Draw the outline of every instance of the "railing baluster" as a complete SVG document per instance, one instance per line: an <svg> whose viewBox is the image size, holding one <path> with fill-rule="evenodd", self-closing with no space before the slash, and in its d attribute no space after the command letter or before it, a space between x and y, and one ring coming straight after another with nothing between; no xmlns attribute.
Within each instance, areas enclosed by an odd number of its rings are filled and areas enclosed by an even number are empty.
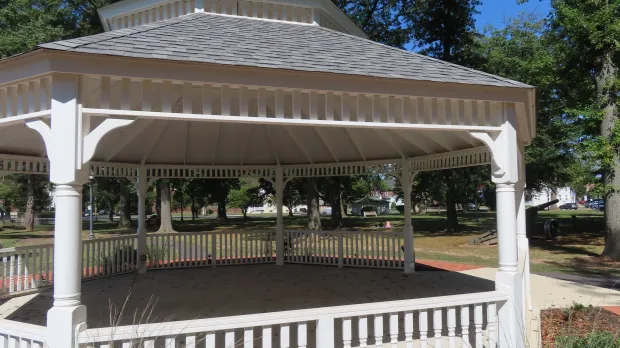
<svg viewBox="0 0 620 348"><path fill-rule="evenodd" d="M390 313L389 316L389 328L391 343L392 348L397 348L398 342L398 313Z"/></svg>
<svg viewBox="0 0 620 348"><path fill-rule="evenodd" d="M456 331L456 308L454 307L448 307L447 312L447 325L448 329L449 345L450 348L456 348L456 337L455 339Z"/></svg>
<svg viewBox="0 0 620 348"><path fill-rule="evenodd" d="M262 328L262 347L265 348L272 348L272 328L269 326Z"/></svg>
<svg viewBox="0 0 620 348"><path fill-rule="evenodd" d="M483 309L482 304L475 304L474 307L474 316L475 336L476 348L483 348L483 334L482 330L483 318Z"/></svg>
<svg viewBox="0 0 620 348"><path fill-rule="evenodd" d="M343 318L342 323L343 346L345 348L351 348L352 334L352 322L350 317L346 317L348 318Z"/></svg>
<svg viewBox="0 0 620 348"><path fill-rule="evenodd" d="M411 311L407 311L404 315L404 321L405 343L405 348L413 348L413 341L414 325L414 321L413 312Z"/></svg>
<svg viewBox="0 0 620 348"><path fill-rule="evenodd" d="M215 341L216 343L215 337L215 333L207 333L205 337L205 347L208 348L215 348Z"/></svg>
<svg viewBox="0 0 620 348"><path fill-rule="evenodd" d="M363 348L367 347L368 337L368 321L367 316L360 316L358 320L358 328L359 344L360 342L359 348Z"/></svg>
<svg viewBox="0 0 620 348"><path fill-rule="evenodd" d="M489 347L493 347L493 348L497 347L498 342L497 321L497 317L496 304L493 302L487 304L487 327L489 339Z"/></svg>
<svg viewBox="0 0 620 348"><path fill-rule="evenodd" d="M284 324L280 326L280 347L283 348L289 348L290 346L290 326L286 324Z"/></svg>
<svg viewBox="0 0 620 348"><path fill-rule="evenodd" d="M383 345L383 315L381 314L376 314L378 315L374 315L374 324L375 346L377 347L382 347Z"/></svg>
<svg viewBox="0 0 620 348"><path fill-rule="evenodd" d="M18 292L22 290L22 263L23 261L22 256L20 251L17 251L16 258L17 256L17 273L16 277L17 283L17 290Z"/></svg>
<svg viewBox="0 0 620 348"><path fill-rule="evenodd" d="M8 269L8 258L7 256L3 256L2 259L3 266L2 275L2 284L0 285L1 293L8 292L8 291L4 289L7 287L7 284L5 284L8 278L8 273L7 275ZM0 338L1 340L1 336Z"/></svg>
<svg viewBox="0 0 620 348"><path fill-rule="evenodd" d="M298 323L297 332L297 344L298 348L306 348L308 343L307 340L307 323L305 322L300 322L302 323Z"/></svg>
<svg viewBox="0 0 620 348"><path fill-rule="evenodd" d="M471 346L469 336L469 324L470 320L469 313L470 309L469 305L466 305L461 307L461 326L462 346L465 348L470 348Z"/></svg>
<svg viewBox="0 0 620 348"><path fill-rule="evenodd" d="M165 344L167 344L163 347L170 348L176 348L177 344L177 342L176 337L166 337Z"/></svg>
<svg viewBox="0 0 620 348"><path fill-rule="evenodd" d="M427 343L428 321L428 314L427 310L420 310L419 313L419 319L420 341L420 348L425 348L427 347Z"/></svg>
<svg viewBox="0 0 620 348"><path fill-rule="evenodd" d="M217 248L218 244L217 242L218 234L219 233L215 232L211 234L211 263L213 268L215 268L217 264Z"/></svg>
<svg viewBox="0 0 620 348"><path fill-rule="evenodd" d="M185 347L183 348L196 348L196 336L192 334L190 335L186 335L185 342Z"/></svg>
<svg viewBox="0 0 620 348"><path fill-rule="evenodd" d="M30 258L29 254L31 250L27 249L24 252L24 267L23 286L23 290L28 290L29 288L29 266Z"/></svg>
<svg viewBox="0 0 620 348"><path fill-rule="evenodd" d="M437 348L441 348L442 346L442 329L443 325L442 320L442 309L440 308L433 309L433 324L435 343L435 347Z"/></svg>
<svg viewBox="0 0 620 348"><path fill-rule="evenodd" d="M225 332L225 346L226 348L231 347L236 347L235 342L235 331L233 330L228 330L226 331Z"/></svg>
<svg viewBox="0 0 620 348"><path fill-rule="evenodd" d="M247 328L244 330L243 347L246 348L253 348L253 337L254 333L253 328Z"/></svg>

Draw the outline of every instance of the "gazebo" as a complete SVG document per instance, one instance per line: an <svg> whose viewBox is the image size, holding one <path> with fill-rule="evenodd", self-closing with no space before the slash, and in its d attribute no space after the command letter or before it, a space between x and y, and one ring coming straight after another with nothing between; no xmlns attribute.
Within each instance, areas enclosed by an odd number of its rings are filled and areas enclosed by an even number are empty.
<svg viewBox="0 0 620 348"><path fill-rule="evenodd" d="M382 316L388 313L392 347L400 346L398 327L392 313L404 313L404 343L410 348L414 336L426 345L422 316L431 311L437 326L446 318L451 347L454 343L457 309L462 321L472 304L477 322L476 346L482 346L482 304L487 308L484 321L490 346L523 347L528 279L528 243L525 234L523 149L535 135L534 87L517 82L372 42L329 0L126 0L99 10L106 32L93 36L43 44L34 51L0 61L0 173L48 174L55 187L56 209L53 251L29 253L31 261L53 253L54 306L49 310L46 330L6 321L0 322L0 346L15 344L61 348L87 344L86 308L80 302L81 280L91 273L84 270L85 255L102 252L81 239L82 186L91 177L126 177L138 182L139 222L131 268L126 262L119 269L143 272L156 266L146 257L145 196L150 181L161 178L263 178L273 181L277 199L277 222L275 230L275 263L279 266L294 260L286 251L287 232L283 226L282 193L290 178L370 174L378 173L397 177L403 185L405 201L402 254L394 265L408 273L415 272L410 182L417 172L491 164L497 195L497 221L499 261L495 292L423 302L397 301L352 308L319 308L301 313L256 315L248 322L224 318L215 325L168 323L164 335L187 334L186 346L198 346L197 335L204 335L207 347L217 346L209 331L280 326L281 336L288 337L289 324L304 333L307 325L316 325L317 347L351 346L351 320L364 327L368 316L375 315L374 331L383 331ZM144 332L139 345L128 336L131 329L114 328L96 346L157 346ZM343 266L349 262L337 237L318 261L304 262ZM201 237L191 240L214 253L187 255L213 266L220 238L205 246ZM341 320L342 337L334 337L334 319ZM419 316L421 328L413 333L413 313ZM271 262L263 250L255 260ZM226 346L235 338L226 330ZM300 332L299 347L307 344Z"/></svg>

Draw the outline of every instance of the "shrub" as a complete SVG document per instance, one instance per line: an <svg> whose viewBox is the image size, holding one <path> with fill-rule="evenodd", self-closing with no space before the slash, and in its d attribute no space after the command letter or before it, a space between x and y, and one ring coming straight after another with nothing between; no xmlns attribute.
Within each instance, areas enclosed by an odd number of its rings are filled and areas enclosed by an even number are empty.
<svg viewBox="0 0 620 348"><path fill-rule="evenodd" d="M556 339L555 347L560 348L620 348L620 338L615 337L611 332L601 331L595 331L588 334L584 337L572 336L561 336Z"/></svg>
<svg viewBox="0 0 620 348"><path fill-rule="evenodd" d="M400 214L404 214L404 205L398 205L397 207L396 205L396 209Z"/></svg>

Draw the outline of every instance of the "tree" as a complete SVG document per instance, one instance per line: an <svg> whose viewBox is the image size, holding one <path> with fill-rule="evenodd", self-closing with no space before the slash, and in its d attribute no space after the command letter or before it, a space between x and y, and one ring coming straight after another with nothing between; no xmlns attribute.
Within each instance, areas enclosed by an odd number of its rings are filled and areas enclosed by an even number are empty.
<svg viewBox="0 0 620 348"><path fill-rule="evenodd" d="M409 29L406 25L406 21L405 14L415 0L331 0L337 6L354 22L358 25L371 40L375 41L396 47L404 47L409 39Z"/></svg>
<svg viewBox="0 0 620 348"><path fill-rule="evenodd" d="M318 179L316 178L306 178L306 192L307 214L308 230L322 230L320 215L319 190Z"/></svg>
<svg viewBox="0 0 620 348"><path fill-rule="evenodd" d="M480 4L481 0L416 0L407 12L406 16L412 29L412 35L414 42L420 53L448 62L454 63L474 68L478 68L481 62L479 43L480 34L476 31L474 15L478 13L477 8ZM456 213L454 189L461 184L454 178L454 171L448 170L440 174L435 180L446 182L447 188L446 194L447 214L447 230L454 230L458 228L458 218Z"/></svg>
<svg viewBox="0 0 620 348"><path fill-rule="evenodd" d="M159 209L158 213L161 221L159 230L156 232L161 233L168 233L175 232L172 226L171 203L171 194L170 185L168 181L164 179L159 179L157 185L158 193Z"/></svg>
<svg viewBox="0 0 620 348"><path fill-rule="evenodd" d="M256 180L246 179L242 179L238 188L231 189L228 196L228 202L231 207L241 209L244 220L247 220L248 207L259 206L263 204L264 198L260 191L260 186Z"/></svg>
<svg viewBox="0 0 620 348"><path fill-rule="evenodd" d="M537 117L537 135L525 150L526 170L526 188L531 191L539 191L545 187L558 187L566 185L572 178L576 162L575 150L580 132L573 118L565 112L567 100L557 93L571 83L571 76L561 74L562 63L556 53L556 39L547 31L546 21L531 15L524 14L508 22L504 29L489 29L488 34L482 41L482 50L485 57L484 71L527 83L536 87Z"/></svg>
<svg viewBox="0 0 620 348"><path fill-rule="evenodd" d="M132 211L131 207L132 185L130 181L126 178L122 178L119 180L120 184L119 215L119 221L118 228L124 229L131 228L131 215Z"/></svg>
<svg viewBox="0 0 620 348"><path fill-rule="evenodd" d="M578 115L583 119L584 133L580 142L585 150L581 152L599 165L600 170L599 183L606 195L605 214L605 233L606 241L603 255L615 260L620 260L620 175L616 175L620 170L620 132L618 99L620 92L620 0L556 0L552 2L551 29L556 36L559 51L563 61L562 71L565 76L571 76L572 82L568 91L564 91L564 97L572 101Z"/></svg>
<svg viewBox="0 0 620 348"><path fill-rule="evenodd" d="M51 205L51 198L50 193L52 189L48 179L44 176L28 174L29 175L18 174L8 176L3 179L4 183L0 185L0 200L4 200L4 206L8 214L11 208L17 208L23 215L23 225L27 231L34 231L34 221L35 213L47 208Z"/></svg>

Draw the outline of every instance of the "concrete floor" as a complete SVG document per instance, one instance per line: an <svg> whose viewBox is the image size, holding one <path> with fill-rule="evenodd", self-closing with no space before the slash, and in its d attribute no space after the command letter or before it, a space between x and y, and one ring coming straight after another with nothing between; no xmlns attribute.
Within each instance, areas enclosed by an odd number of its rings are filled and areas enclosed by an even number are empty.
<svg viewBox="0 0 620 348"><path fill-rule="evenodd" d="M82 283L82 300L88 311L88 324L89 328L110 326L110 307L120 308L130 292L125 311L117 325L127 325L145 321L134 319L134 314L140 315L150 302L155 302L148 322L174 321L309 308L450 295L494 290L494 282L468 275L454 272L434 271L418 272L412 275L406 275L397 270L365 269L294 265L279 267L272 265L257 265L253 266L185 269L149 271L146 275L126 275ZM9 301L0 307L0 317L45 326L47 310L52 306L52 290L38 294L20 297Z"/></svg>

